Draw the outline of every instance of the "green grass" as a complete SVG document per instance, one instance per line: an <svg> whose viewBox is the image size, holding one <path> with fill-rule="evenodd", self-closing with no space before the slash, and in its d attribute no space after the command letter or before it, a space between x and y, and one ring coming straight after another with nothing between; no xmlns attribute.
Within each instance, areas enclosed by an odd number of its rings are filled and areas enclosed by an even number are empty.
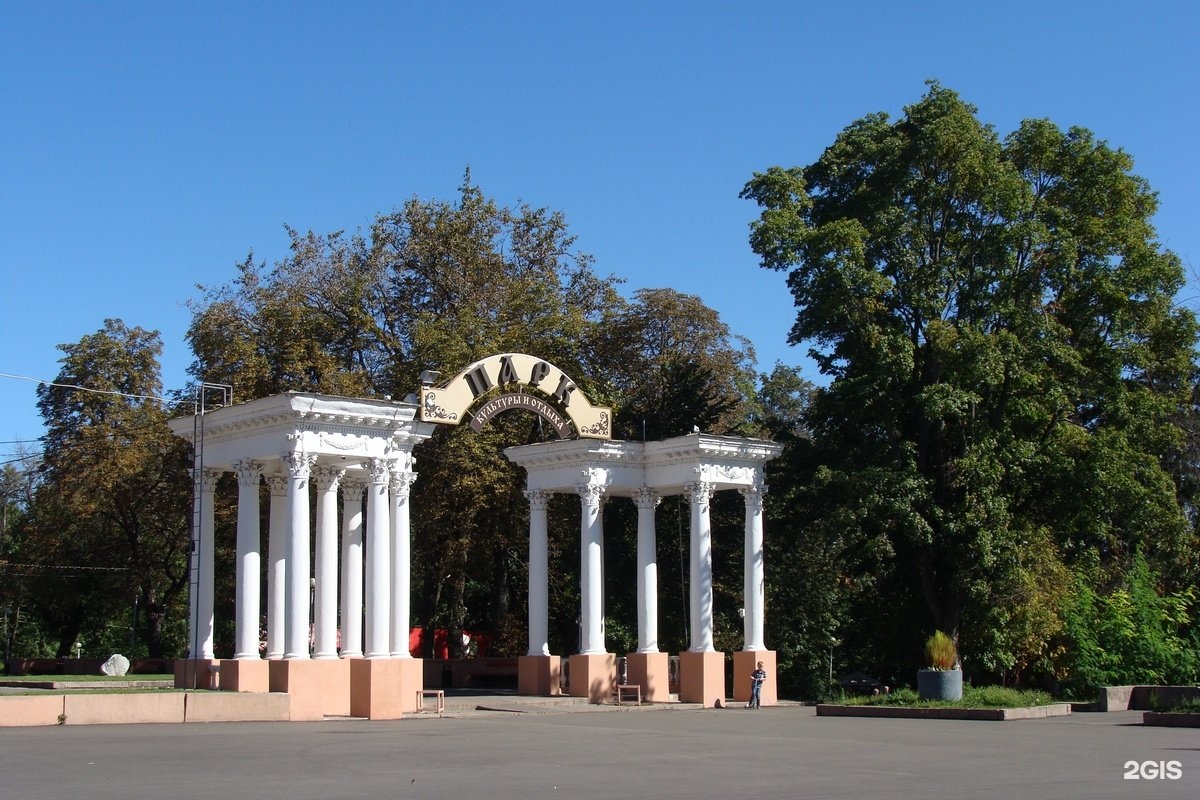
<svg viewBox="0 0 1200 800"><path fill-rule="evenodd" d="M0 680L22 682L114 682L152 680L173 680L174 676L170 674L130 674L122 676L92 675L94 674L78 675L47 674L43 675L0 676Z"/></svg>
<svg viewBox="0 0 1200 800"><path fill-rule="evenodd" d="M914 689L899 689L887 695L855 696L848 696L837 702L848 705L871 705L928 708L940 707L961 708L1015 708L1047 705L1057 701L1046 692L1038 691L1021 691L1005 687L991 686L978 687L964 686L962 699L958 701L933 701L921 700Z"/></svg>
<svg viewBox="0 0 1200 800"><path fill-rule="evenodd" d="M1189 698L1181 700L1171 705L1160 704L1157 695L1152 695L1152 702L1153 710L1162 713L1177 713L1200 714L1200 698Z"/></svg>

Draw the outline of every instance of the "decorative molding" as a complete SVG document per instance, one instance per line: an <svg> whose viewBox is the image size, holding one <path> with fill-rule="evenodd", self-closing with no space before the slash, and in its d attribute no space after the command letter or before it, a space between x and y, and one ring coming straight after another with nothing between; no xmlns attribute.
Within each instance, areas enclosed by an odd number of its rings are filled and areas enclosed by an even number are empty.
<svg viewBox="0 0 1200 800"><path fill-rule="evenodd" d="M641 509L645 508L654 509L661 503L662 497L657 491L648 487L633 490L632 497L637 508Z"/></svg>
<svg viewBox="0 0 1200 800"><path fill-rule="evenodd" d="M362 502L367 486L363 481L344 477L340 482L340 487L344 503Z"/></svg>
<svg viewBox="0 0 1200 800"><path fill-rule="evenodd" d="M201 487L202 491L211 493L215 490L217 483L225 471L207 467L202 470L202 476Z"/></svg>
<svg viewBox="0 0 1200 800"><path fill-rule="evenodd" d="M551 498L554 493L544 490L526 490L523 495L528 499L531 510L536 510L545 511Z"/></svg>
<svg viewBox="0 0 1200 800"><path fill-rule="evenodd" d="M761 512L764 504L764 496L767 492L768 486L762 483L758 483L749 486L739 487L738 491L745 499L746 509Z"/></svg>
<svg viewBox="0 0 1200 800"><path fill-rule="evenodd" d="M263 476L268 485L270 490L270 494L274 497L286 497L287 493L288 479L282 475L275 474Z"/></svg>
<svg viewBox="0 0 1200 800"><path fill-rule="evenodd" d="M685 493L693 504L707 504L710 500L715 487L713 483L706 481L700 480L685 484L684 489Z"/></svg>
<svg viewBox="0 0 1200 800"><path fill-rule="evenodd" d="M293 451L281 454L280 458L290 479L305 479L309 477L317 456L308 453Z"/></svg>
<svg viewBox="0 0 1200 800"><path fill-rule="evenodd" d="M234 462L232 465L233 470L237 476L239 484L245 486L258 486L261 481L263 473L263 465L259 462L251 459Z"/></svg>
<svg viewBox="0 0 1200 800"><path fill-rule="evenodd" d="M312 472L317 488L321 491L336 491L345 472L344 468L326 465L321 465L313 468Z"/></svg>

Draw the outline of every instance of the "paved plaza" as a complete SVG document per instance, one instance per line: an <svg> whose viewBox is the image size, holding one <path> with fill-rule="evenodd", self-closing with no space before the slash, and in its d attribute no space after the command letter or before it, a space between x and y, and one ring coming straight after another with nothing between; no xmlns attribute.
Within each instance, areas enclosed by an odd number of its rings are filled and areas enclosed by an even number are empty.
<svg viewBox="0 0 1200 800"><path fill-rule="evenodd" d="M70 726L0 730L0 797L26 800L251 797L257 800L339 798L606 798L897 798L963 800L986 798L1189 798L1200 797L1200 729L1142 728L1140 712L1089 714L1020 722L818 718L811 707L791 706L760 710L675 708L583 708L455 713L443 719L427 715L389 722L342 720L306 723L251 723ZM1179 779L1124 779L1129 761L1180 762Z"/></svg>

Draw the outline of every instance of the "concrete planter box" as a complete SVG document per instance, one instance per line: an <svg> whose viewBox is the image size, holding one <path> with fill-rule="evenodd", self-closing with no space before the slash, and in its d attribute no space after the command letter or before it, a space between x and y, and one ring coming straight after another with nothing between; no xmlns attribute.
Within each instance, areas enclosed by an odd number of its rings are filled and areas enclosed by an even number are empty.
<svg viewBox="0 0 1200 800"><path fill-rule="evenodd" d="M918 671L917 681L919 697L923 700L956 701L962 699L962 669L946 670L923 669Z"/></svg>
<svg viewBox="0 0 1200 800"><path fill-rule="evenodd" d="M1148 726L1171 727L1185 727L1200 728L1200 713L1179 713L1143 712L1143 725Z"/></svg>
<svg viewBox="0 0 1200 800"><path fill-rule="evenodd" d="M992 709L986 708L921 708L897 706L851 705L821 704L816 707L817 716L892 718L917 719L938 719L988 721L1001 721L1045 718L1071 714L1070 703L1060 703L1043 706Z"/></svg>

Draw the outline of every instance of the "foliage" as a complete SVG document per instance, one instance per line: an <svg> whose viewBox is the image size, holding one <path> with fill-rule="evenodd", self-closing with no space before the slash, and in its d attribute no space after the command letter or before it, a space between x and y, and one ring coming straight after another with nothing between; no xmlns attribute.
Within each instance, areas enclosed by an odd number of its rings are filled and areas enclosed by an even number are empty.
<svg viewBox="0 0 1200 800"><path fill-rule="evenodd" d="M925 647L926 664L931 668L937 670L951 670L956 668L958 660L957 650L954 641L942 631L936 631L926 640Z"/></svg>
<svg viewBox="0 0 1200 800"><path fill-rule="evenodd" d="M903 688L884 694L861 696L849 696L836 701L847 705L876 705L910 707L998 708L1019 708L1045 705L1056 702L1047 692L1036 690L1018 690L1007 687L995 686L969 686L963 686L963 698L954 701L922 700L914 689Z"/></svg>
<svg viewBox="0 0 1200 800"><path fill-rule="evenodd" d="M803 417L812 442L808 474L820 487L807 511L839 543L846 570L826 607L849 606L843 628L855 666L891 668L915 658L914 623L924 619L953 638L977 660L969 665L1001 677L1043 667L1062 622L1059 609L1071 567L1093 565L1089 580L1103 582L1127 568L1138 549L1175 590L1193 584L1197 574L1195 530L1183 513L1174 477L1186 475L1182 421L1191 410L1197 325L1193 315L1172 302L1184 279L1178 258L1158 244L1151 221L1157 199L1144 180L1132 173L1132 158L1080 128L1063 130L1046 120L1028 120L1003 139L954 93L936 83L896 121L877 113L851 123L811 165L756 173L741 194L761 206L749 240L765 268L784 271L798 310L789 340L806 344L829 384L813 392Z"/></svg>
<svg viewBox="0 0 1200 800"><path fill-rule="evenodd" d="M167 617L180 613L186 597L190 491L186 448L167 428L157 361L162 347L157 333L125 325L121 320L106 320L103 328L76 343L59 346L65 355L55 383L38 388L38 405L46 427L44 450L22 534L30 610L48 635L57 639L57 656L66 656L80 637L88 648L105 645L103 630L119 619L118 641L129 642L133 607L144 616L148 653L156 658L175 650L179 643L165 640Z"/></svg>
<svg viewBox="0 0 1200 800"><path fill-rule="evenodd" d="M1145 558L1139 553L1120 582L1106 592L1096 592L1083 576L1077 574L1073 591L1063 612L1065 624L1054 662L1056 673L1065 690L1079 696L1090 695L1099 686L1159 684L1189 685L1200 681L1200 658L1194 620L1197 597L1194 587L1166 594L1160 590Z"/></svg>
<svg viewBox="0 0 1200 800"><path fill-rule="evenodd" d="M290 230L292 252L273 267L247 257L232 284L208 288L194 307L188 335L194 351L192 378L233 384L240 400L288 390L401 398L417 387L422 371L436 368L447 378L478 359L502 352L532 352L566 371L595 403L614 406L618 430L634 438L688 433L695 425L714 432L732 431L746 416L747 397L753 395L753 351L696 298L667 289L637 291L628 302L617 293L618 279L595 275L590 256L578 251L562 213L525 206L503 207L472 183L468 172L454 202L412 198L394 213L377 215L365 231L321 235ZM414 537L413 547L414 621L432 627L491 631L501 652L525 652L515 621L524 620L528 515L521 472L503 457L503 448L541 441L552 435L533 416L516 411L492 421L483 432L442 427L417 451L419 479L413 491ZM551 639L557 652L569 651L575 643L578 596L578 527L558 518L578 514L578 499L562 498L563 513L550 515L551 575ZM612 574L633 574L635 517L614 512L605 532ZM632 612L623 585L613 590L609 608ZM218 541L232 538L232 524L218 522Z"/></svg>

